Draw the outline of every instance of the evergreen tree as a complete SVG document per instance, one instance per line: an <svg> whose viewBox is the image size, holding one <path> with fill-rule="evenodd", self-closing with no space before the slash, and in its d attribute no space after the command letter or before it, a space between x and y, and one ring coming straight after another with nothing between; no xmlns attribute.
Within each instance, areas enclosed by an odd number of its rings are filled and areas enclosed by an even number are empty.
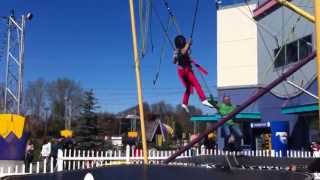
<svg viewBox="0 0 320 180"><path fill-rule="evenodd" d="M95 97L93 90L89 90L91 91L85 91L83 101L81 107L80 117L78 125L78 127L76 130L75 138L77 143L77 147L81 149L99 149L102 147L103 143L103 139L99 139L98 134L99 129L97 125L97 121L98 117L96 112L94 111L98 108L97 104L97 100Z"/></svg>

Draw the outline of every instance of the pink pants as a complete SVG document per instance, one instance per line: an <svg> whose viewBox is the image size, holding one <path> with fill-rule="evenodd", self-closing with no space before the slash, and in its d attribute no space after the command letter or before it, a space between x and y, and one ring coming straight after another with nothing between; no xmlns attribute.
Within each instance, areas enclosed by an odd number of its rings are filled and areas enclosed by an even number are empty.
<svg viewBox="0 0 320 180"><path fill-rule="evenodd" d="M193 91L193 87L194 87L201 101L203 101L207 98L206 97L200 85L193 72L191 68L183 68L179 67L177 68L179 77L184 86L185 86L186 90L183 96L183 104L188 105L188 103L190 95Z"/></svg>

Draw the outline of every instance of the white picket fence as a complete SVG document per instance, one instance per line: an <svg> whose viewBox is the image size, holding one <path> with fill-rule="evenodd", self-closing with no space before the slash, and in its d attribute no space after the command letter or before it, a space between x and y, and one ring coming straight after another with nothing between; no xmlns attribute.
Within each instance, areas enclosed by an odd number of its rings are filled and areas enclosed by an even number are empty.
<svg viewBox="0 0 320 180"><path fill-rule="evenodd" d="M21 166L17 166L11 167L13 166L4 167L0 167L0 180L1 178L2 177L16 175L22 175L40 173L51 173L55 172L54 167L54 160L52 157L49 161L46 159L42 160L44 161L39 161L31 163L27 166L24 164L22 164Z"/></svg>
<svg viewBox="0 0 320 180"><path fill-rule="evenodd" d="M40 162L36 162L31 164L26 167L25 165L13 167L0 167L0 178L6 176L15 175L19 175L37 173L50 173L60 171L67 171L71 170L82 169L105 166L119 164L141 164L143 161L142 150L134 150L131 146L126 146L124 151L119 150L97 151L66 150L58 150L57 160L52 159L48 160L46 159ZM219 156L220 155L235 155L240 152L230 152L219 150L206 149L203 147L199 148L191 149L176 158L182 158L193 157L203 155ZM148 159L150 164L160 164L171 155L176 151L171 150L166 151L166 150L161 151L157 150L149 150L148 155ZM245 156L256 157L269 157L282 158L282 153L271 150L272 151L264 150L260 150L256 151L244 151L240 153ZM309 151L287 151L287 157L294 158L313 158L320 157L320 152L313 153ZM184 165L180 163L179 165Z"/></svg>

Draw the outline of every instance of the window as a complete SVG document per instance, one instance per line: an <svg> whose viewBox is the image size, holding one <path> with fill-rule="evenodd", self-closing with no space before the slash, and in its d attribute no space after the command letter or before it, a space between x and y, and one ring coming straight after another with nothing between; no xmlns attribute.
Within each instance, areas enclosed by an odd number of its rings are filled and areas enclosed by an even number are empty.
<svg viewBox="0 0 320 180"><path fill-rule="evenodd" d="M298 61L298 41L293 41L295 42L292 42L288 44L287 43L286 50L286 54L287 64L293 63Z"/></svg>
<svg viewBox="0 0 320 180"><path fill-rule="evenodd" d="M274 64L274 68L278 68L289 64L294 63L308 56L312 51L312 35L309 35L289 43L283 46L282 48L276 48L273 53L274 53L274 57L276 57ZM281 51L277 57L277 55L279 51L279 49L281 49Z"/></svg>
<svg viewBox="0 0 320 180"><path fill-rule="evenodd" d="M277 68L285 65L285 47L282 47L284 48L278 48L274 50L274 56L277 56L274 63L275 68ZM278 53L280 49L281 49L281 51L278 55Z"/></svg>
<svg viewBox="0 0 320 180"><path fill-rule="evenodd" d="M299 59L302 59L308 56L312 51L312 36L310 35L308 36L307 36L299 40Z"/></svg>

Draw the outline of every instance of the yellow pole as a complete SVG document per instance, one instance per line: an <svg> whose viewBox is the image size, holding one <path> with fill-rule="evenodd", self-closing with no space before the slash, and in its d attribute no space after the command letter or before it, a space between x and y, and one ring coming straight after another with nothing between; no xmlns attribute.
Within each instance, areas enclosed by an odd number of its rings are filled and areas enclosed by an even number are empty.
<svg viewBox="0 0 320 180"><path fill-rule="evenodd" d="M139 112L141 124L141 128L142 142L143 148L144 164L148 164L148 154L146 140L145 126L144 119L143 101L142 94L142 90L140 74L140 66L138 53L137 44L137 36L135 23L135 19L134 4L133 0L129 0L130 8L131 24L133 43L133 47L134 57L136 76L137 86L138 98L139 108Z"/></svg>
<svg viewBox="0 0 320 180"><path fill-rule="evenodd" d="M314 0L314 9L315 23L315 27L316 45L316 50L317 58L316 56L317 62L317 76L318 92L318 96L320 96L320 64L320 60L319 56L320 54L320 0ZM319 110L319 126L318 126L320 130L320 108ZM320 101L318 101L318 107L320 107Z"/></svg>
<svg viewBox="0 0 320 180"><path fill-rule="evenodd" d="M290 2L286 0L278 0L278 2L288 8L305 18L313 23L315 22L315 17L307 12L301 8ZM315 1L317 0L313 0Z"/></svg>

